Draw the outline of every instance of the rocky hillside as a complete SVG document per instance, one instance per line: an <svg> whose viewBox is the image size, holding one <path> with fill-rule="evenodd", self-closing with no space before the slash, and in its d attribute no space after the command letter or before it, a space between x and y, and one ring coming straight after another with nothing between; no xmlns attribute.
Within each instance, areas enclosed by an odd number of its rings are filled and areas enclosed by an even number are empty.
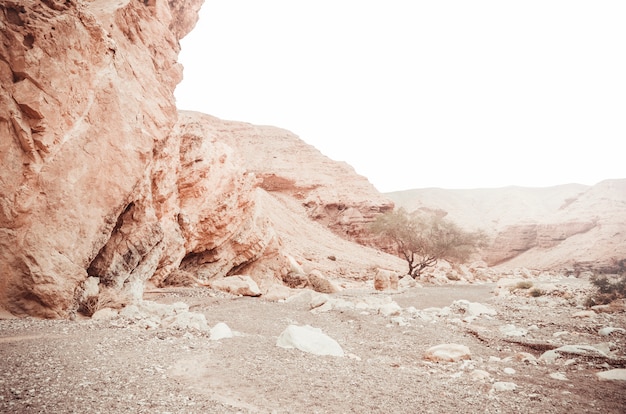
<svg viewBox="0 0 626 414"><path fill-rule="evenodd" d="M177 114L173 92L183 73L177 61L180 40L195 24L201 0L172 1L4 1L0 1L0 136L0 306L14 313L54 318L65 317L103 297L129 302L141 298L148 279L157 285L194 281L203 282L245 272L265 289L293 272L324 271L334 276L357 275L356 267L397 267L398 259L367 250L334 235L327 228L357 240L360 226L376 213L393 207L367 181L345 165L331 162L291 134L278 129L226 122L196 114Z"/></svg>
<svg viewBox="0 0 626 414"><path fill-rule="evenodd" d="M602 268L626 257L626 179L603 181L594 186L573 184L543 188L506 187L507 188L464 190L420 189L386 194L398 205L410 210L422 209L444 211L450 219L469 229L483 229L492 237L492 243L485 253L485 259L489 265L509 268L524 267L537 269L584 268Z"/></svg>

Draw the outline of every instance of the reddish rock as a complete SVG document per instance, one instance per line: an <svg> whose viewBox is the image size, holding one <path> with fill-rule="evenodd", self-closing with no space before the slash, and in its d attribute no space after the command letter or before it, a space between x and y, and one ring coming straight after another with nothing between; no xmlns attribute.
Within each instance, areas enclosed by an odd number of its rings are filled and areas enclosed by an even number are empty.
<svg viewBox="0 0 626 414"><path fill-rule="evenodd" d="M26 0L18 2L3 2L0 12L3 16L0 49L0 160L0 304L13 312L49 317L63 317L73 305L75 288L88 276L86 270L118 225L134 232L122 213L143 215L147 222L155 223L150 207L136 204L133 212L129 213L129 207L158 150L177 118L172 91L181 78L181 68L176 59L179 50L178 39L190 30L201 2L197 0L180 1L188 17L181 20L179 12L169 10L167 2L113 2L97 1L45 2ZM130 242L135 251L128 265L117 259L109 268L122 270L138 261L144 250L154 247L161 231L154 225L141 230L149 239L139 241L136 234Z"/></svg>

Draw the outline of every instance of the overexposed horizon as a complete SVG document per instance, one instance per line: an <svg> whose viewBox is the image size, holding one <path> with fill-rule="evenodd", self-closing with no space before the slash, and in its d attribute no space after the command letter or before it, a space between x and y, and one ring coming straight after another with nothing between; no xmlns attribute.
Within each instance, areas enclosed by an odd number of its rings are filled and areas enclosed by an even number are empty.
<svg viewBox="0 0 626 414"><path fill-rule="evenodd" d="M401 0L388 1L354 0L305 2L281 0L207 0L195 29L181 42L180 62L184 65L184 79L175 92L178 108L200 111L225 119L275 126L290 130L334 160L347 162L383 192L432 187L447 188L490 188L510 186L544 187L572 183L592 185L605 179L626 177L622 149L626 134L626 2L620 1L453 1L433 2Z"/></svg>

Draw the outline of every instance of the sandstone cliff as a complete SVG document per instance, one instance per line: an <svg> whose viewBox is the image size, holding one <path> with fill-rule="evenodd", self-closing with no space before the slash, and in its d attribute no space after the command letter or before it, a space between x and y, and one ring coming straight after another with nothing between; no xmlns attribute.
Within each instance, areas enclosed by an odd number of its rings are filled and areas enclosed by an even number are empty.
<svg viewBox="0 0 626 414"><path fill-rule="evenodd" d="M192 29L201 0L180 1L178 9L171 9L166 1L44 1L26 0L0 2L0 84L0 155L2 167L0 171L0 301L12 311L54 317L64 316L72 305L75 289L87 276L86 270L116 227L124 227L130 215L143 215L148 222L154 213L148 206L132 202L138 189L146 186L146 176L177 117L172 91L183 75L177 60L178 40ZM134 234L141 242L129 249L143 258L156 246L160 231L155 226L142 230L146 237ZM133 268L136 258L130 258L126 268Z"/></svg>
<svg viewBox="0 0 626 414"><path fill-rule="evenodd" d="M487 264L510 268L521 267L540 269L554 269L578 267L585 268L602 268L626 257L626 180L617 180L606 180L592 187L574 184L543 188L508 187L497 189L455 190L431 189L412 190L386 194L399 205L409 209L438 209L444 211L450 219L469 229L482 229L488 232L492 238L492 245L483 253Z"/></svg>
<svg viewBox="0 0 626 414"><path fill-rule="evenodd" d="M394 206L390 199L381 195L366 178L357 174L351 166L343 162L334 161L324 156L315 148L305 142L289 131L271 126L261 126L240 122L222 120L208 115L188 113L183 114L188 117L194 117L205 124L219 140L231 146L243 157L246 168L260 179L260 187L277 197L287 196L299 200L306 210L308 216L326 226L342 237L365 243L369 239L364 227L382 212L391 210Z"/></svg>
<svg viewBox="0 0 626 414"><path fill-rule="evenodd" d="M363 224L393 205L347 165L334 163L287 131L219 120L202 114L184 113L179 117L174 104L173 90L181 78L181 68L177 62L178 40L193 28L201 0L170 2L162 0L109 2L104 0L67 2L49 1L0 1L2 44L0 51L0 157L3 167L0 171L0 305L13 313L47 317L66 317L91 300L112 297L125 302L140 299L147 279L158 285L192 280L200 282L245 272L264 288L281 281L296 267L326 272L331 276L363 277L363 267L401 268L402 261L341 239L327 230L359 240Z"/></svg>

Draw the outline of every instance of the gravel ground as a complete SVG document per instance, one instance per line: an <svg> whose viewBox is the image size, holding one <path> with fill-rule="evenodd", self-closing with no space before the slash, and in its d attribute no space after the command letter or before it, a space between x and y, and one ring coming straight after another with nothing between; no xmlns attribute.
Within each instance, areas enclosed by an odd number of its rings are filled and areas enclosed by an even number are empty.
<svg viewBox="0 0 626 414"><path fill-rule="evenodd" d="M626 328L625 313L597 313L580 319L572 316L581 310L558 298L500 297L492 296L493 285L414 288L399 294L379 293L365 288L344 291L334 296L350 301L362 298L395 300L404 310L400 316L385 316L369 310L339 309L314 313L305 299L285 303L267 302L260 298L229 297L198 288L170 289L147 294L145 299L163 303L186 302L192 311L204 314L210 326L223 321L239 335L217 341L209 340L209 332L157 328L148 330L122 317L106 320L79 319L73 320L0 319L0 411L10 413L128 413L419 413L512 413L626 413L626 383L598 380L596 372L622 367L626 352L626 335L618 330L605 338L597 333L602 327ZM347 357L320 356L275 346L278 335L290 324L309 325L320 328L342 346ZM523 351L537 358L546 350L540 346L605 343L612 351L612 358L569 357L553 364L518 359ZM499 312L494 316L480 316L468 322L461 321L467 315L423 313L418 310L434 306L444 307L461 298L487 305ZM423 359L425 349L445 342L469 346L472 360L436 363ZM526 336L517 338L505 338L499 329L507 323L530 330ZM515 383L515 391L494 391L497 382ZM475 369L487 372L487 379L474 379ZM407 312L411 306L419 311Z"/></svg>

